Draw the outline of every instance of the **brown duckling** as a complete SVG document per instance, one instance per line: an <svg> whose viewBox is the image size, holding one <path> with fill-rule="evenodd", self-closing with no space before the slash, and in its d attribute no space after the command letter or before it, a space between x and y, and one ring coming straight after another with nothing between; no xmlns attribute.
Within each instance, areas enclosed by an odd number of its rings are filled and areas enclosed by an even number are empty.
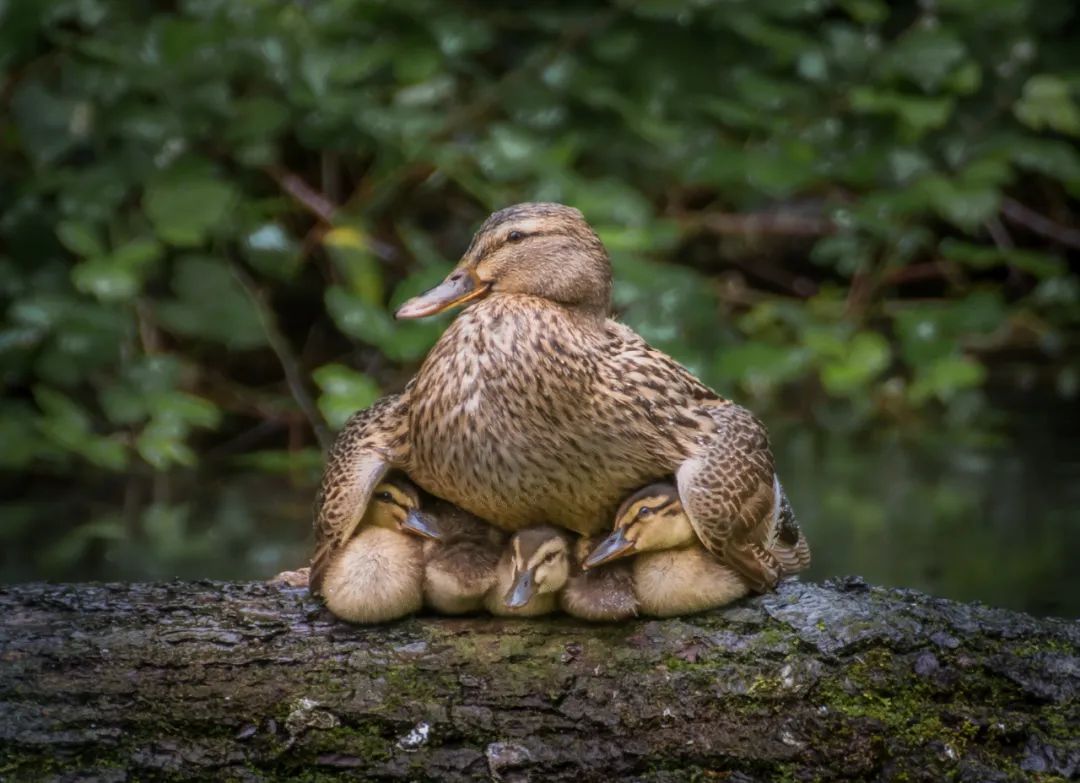
<svg viewBox="0 0 1080 783"><path fill-rule="evenodd" d="M591 621L614 621L628 619L636 616L638 612L638 600L635 593L632 563L625 561L613 562L586 570L582 564L601 541L601 537L582 537L576 540L573 563L568 581L560 594L560 608L569 615Z"/></svg>
<svg viewBox="0 0 1080 783"><path fill-rule="evenodd" d="M435 536L423 542L424 571L423 588L425 605L443 614L459 614L481 610L485 605L485 598L496 582L496 572L507 538L504 532L449 503L437 500L425 504L425 510L434 521Z"/></svg>

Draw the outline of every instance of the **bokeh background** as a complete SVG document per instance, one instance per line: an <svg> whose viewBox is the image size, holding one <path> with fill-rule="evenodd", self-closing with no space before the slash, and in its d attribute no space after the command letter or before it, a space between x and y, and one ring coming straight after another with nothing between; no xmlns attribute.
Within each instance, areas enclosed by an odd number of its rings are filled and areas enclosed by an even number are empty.
<svg viewBox="0 0 1080 783"><path fill-rule="evenodd" d="M444 275L488 211L522 200L557 200L582 208L612 252L618 316L768 422L782 475L815 551L814 579L843 573L1047 614L1080 615L1080 260L1080 12L1072 0L666 0L584 4L445 3L423 0L178 0L166 3L41 0L0 4L0 488L0 579L262 578L307 560L311 503L327 440L350 412L403 385L447 322L395 323L392 307Z"/></svg>

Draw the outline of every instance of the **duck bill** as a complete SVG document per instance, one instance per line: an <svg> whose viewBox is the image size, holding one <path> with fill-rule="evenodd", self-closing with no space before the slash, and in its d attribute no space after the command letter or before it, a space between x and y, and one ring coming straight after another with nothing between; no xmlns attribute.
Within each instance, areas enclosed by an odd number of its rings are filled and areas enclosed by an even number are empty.
<svg viewBox="0 0 1080 783"><path fill-rule="evenodd" d="M503 601L508 608L517 609L524 607L536 594L536 584L533 572L529 570L518 573Z"/></svg>
<svg viewBox="0 0 1080 783"><path fill-rule="evenodd" d="M426 292L406 301L395 313L396 319L415 319L431 316L452 308L484 297L489 291L489 286L478 279L471 270L458 267L443 282Z"/></svg>
<svg viewBox="0 0 1080 783"><path fill-rule="evenodd" d="M443 535L433 517L420 511L413 510L409 512L405 520L401 523L401 527L404 531L424 538L436 540L441 540Z"/></svg>
<svg viewBox="0 0 1080 783"><path fill-rule="evenodd" d="M583 569L592 568L616 559L630 555L635 551L635 543L626 538L623 528L619 528L595 548L582 564Z"/></svg>

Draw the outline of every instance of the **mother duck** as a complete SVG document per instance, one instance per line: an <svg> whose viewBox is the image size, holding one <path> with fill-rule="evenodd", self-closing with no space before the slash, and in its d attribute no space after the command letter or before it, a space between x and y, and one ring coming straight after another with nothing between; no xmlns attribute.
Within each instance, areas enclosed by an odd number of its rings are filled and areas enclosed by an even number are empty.
<svg viewBox="0 0 1080 783"><path fill-rule="evenodd" d="M317 547L311 579L316 590L326 565L351 536L376 484L390 468L402 469L423 488L507 530L552 523L589 535L608 530L621 500L639 486L674 475L682 502L700 541L761 591L776 585L781 566L763 544L782 498L765 427L749 411L720 397L669 356L653 348L629 328L609 318L613 271L606 250L579 210L553 203L524 203L495 212L482 225L459 263L440 285L406 302L395 314L402 319L427 317L456 306L467 306L443 334L403 392L355 415L341 432L330 455L316 511Z"/></svg>

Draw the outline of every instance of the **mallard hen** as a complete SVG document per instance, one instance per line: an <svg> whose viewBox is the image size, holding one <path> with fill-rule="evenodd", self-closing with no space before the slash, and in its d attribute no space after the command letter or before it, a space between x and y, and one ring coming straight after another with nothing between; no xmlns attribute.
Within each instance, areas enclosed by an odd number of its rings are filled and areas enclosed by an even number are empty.
<svg viewBox="0 0 1080 783"><path fill-rule="evenodd" d="M389 466L401 468L424 489L510 531L549 522L587 535L606 531L623 496L660 477L674 474L689 521L704 545L739 571L757 589L769 589L779 577L781 566L762 545L776 503L773 459L765 427L747 410L720 397L671 358L649 346L629 328L608 318L612 282L610 263L603 245L578 210L556 204L522 204L496 212L483 223L458 266L440 285L402 305L398 318L418 318L469 303L438 341L405 391L376 416L394 410L383 434L373 433L373 418L362 417L347 425L338 442L368 442L368 447L340 446L326 469L325 496L340 482L348 488L321 506L326 517L341 521L361 515L370 490ZM372 441L392 445L373 450Z"/></svg>

